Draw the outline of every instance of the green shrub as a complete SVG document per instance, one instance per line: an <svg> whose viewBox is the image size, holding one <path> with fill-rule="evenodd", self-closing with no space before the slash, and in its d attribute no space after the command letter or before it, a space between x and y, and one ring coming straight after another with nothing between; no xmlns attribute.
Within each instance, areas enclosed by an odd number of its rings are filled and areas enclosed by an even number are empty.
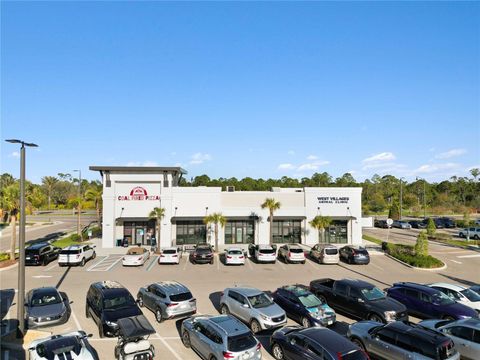
<svg viewBox="0 0 480 360"><path fill-rule="evenodd" d="M444 241L451 240L452 238L452 236L450 234L446 233L436 233L434 237L431 239L435 240L439 240Z"/></svg>
<svg viewBox="0 0 480 360"><path fill-rule="evenodd" d="M98 226L92 226L94 227L87 228L82 231L82 235L84 239L88 239L88 231L91 231L92 233L92 238L99 237L101 237L102 233L102 229Z"/></svg>
<svg viewBox="0 0 480 360"><path fill-rule="evenodd" d="M436 227L433 219L431 218L429 218L426 230L427 230L428 237L429 236L433 237L434 236L436 231Z"/></svg>
<svg viewBox="0 0 480 360"><path fill-rule="evenodd" d="M382 240L376 238L368 235L363 235L362 238L366 240L377 244L380 245L382 244Z"/></svg>
<svg viewBox="0 0 480 360"><path fill-rule="evenodd" d="M427 256L428 254L428 240L427 235L425 231L421 231L417 237L417 240L414 249L415 254L418 256Z"/></svg>
<svg viewBox="0 0 480 360"><path fill-rule="evenodd" d="M6 253L0 253L0 261L2 261L9 260L10 258L10 254Z"/></svg>
<svg viewBox="0 0 480 360"><path fill-rule="evenodd" d="M386 249L387 254L395 258L412 266L422 268L435 268L440 267L444 265L442 261L429 255L421 255L415 254L414 246L400 244L396 244L388 243Z"/></svg>
<svg viewBox="0 0 480 360"><path fill-rule="evenodd" d="M400 211L399 204L396 202L395 202L390 206L388 217L394 220L399 220L400 216Z"/></svg>

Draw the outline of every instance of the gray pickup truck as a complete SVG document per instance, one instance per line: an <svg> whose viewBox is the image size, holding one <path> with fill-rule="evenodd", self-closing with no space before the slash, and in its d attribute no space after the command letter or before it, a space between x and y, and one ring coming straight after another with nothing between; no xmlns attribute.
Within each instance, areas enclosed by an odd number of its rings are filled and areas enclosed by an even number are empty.
<svg viewBox="0 0 480 360"><path fill-rule="evenodd" d="M334 280L327 278L310 281L310 291L323 300L333 309L344 313L358 319L363 319L386 323L396 321L404 321L408 320L408 314L405 306L392 298L386 297L385 293L372 284L361 280L351 279Z"/></svg>

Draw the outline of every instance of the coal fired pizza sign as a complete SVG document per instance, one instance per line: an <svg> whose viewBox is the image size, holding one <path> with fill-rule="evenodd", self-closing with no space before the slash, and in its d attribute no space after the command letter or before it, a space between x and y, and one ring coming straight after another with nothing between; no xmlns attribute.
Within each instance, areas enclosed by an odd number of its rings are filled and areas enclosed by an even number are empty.
<svg viewBox="0 0 480 360"><path fill-rule="evenodd" d="M138 186L136 187L135 187L130 191L129 195L120 195L118 196L118 200L123 201L133 201L152 200L159 200L161 196L157 195L150 195L148 194L146 189L142 187Z"/></svg>

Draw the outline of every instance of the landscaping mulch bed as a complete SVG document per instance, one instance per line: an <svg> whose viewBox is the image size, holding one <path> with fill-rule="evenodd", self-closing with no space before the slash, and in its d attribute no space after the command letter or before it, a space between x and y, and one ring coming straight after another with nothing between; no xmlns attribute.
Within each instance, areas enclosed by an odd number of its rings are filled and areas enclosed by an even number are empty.
<svg viewBox="0 0 480 360"><path fill-rule="evenodd" d="M17 264L17 260L3 260L5 261L0 261L0 268L4 268L15 264L16 262Z"/></svg>

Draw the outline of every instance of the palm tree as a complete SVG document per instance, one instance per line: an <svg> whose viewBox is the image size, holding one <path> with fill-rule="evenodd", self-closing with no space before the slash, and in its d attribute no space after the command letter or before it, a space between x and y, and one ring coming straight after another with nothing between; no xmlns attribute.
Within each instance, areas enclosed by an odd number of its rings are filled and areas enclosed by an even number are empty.
<svg viewBox="0 0 480 360"><path fill-rule="evenodd" d="M157 230L157 249L159 249L160 241L161 221L165 215L165 208L163 208L155 207L149 214L149 218L152 219L156 220Z"/></svg>
<svg viewBox="0 0 480 360"><path fill-rule="evenodd" d="M270 217L270 245L273 244L273 216L275 211L281 208L281 203L277 201L273 198L266 198L264 202L265 203L260 204L262 209L268 208Z"/></svg>
<svg viewBox="0 0 480 360"><path fill-rule="evenodd" d="M10 255L10 259L15 261L16 239L16 225L17 215L19 211L20 207L20 191L18 183L15 183L6 187L3 192L3 203L4 209L9 212L12 235L11 233Z"/></svg>
<svg viewBox="0 0 480 360"><path fill-rule="evenodd" d="M48 198L48 208L50 211L51 207L51 195L55 187L59 180L56 177L52 176L46 176L41 179L43 185L46 190Z"/></svg>
<svg viewBox="0 0 480 360"><path fill-rule="evenodd" d="M85 193L85 196L86 200L93 201L95 205L96 210L97 222L100 227L101 223L101 218L100 213L102 201L102 197L103 189L101 184L95 182L89 187Z"/></svg>
<svg viewBox="0 0 480 360"><path fill-rule="evenodd" d="M214 226L215 238L215 251L218 251L218 235L219 227L218 229L219 224L222 228L225 226L226 222L226 218L220 213L213 213L210 215L205 216L204 220L203 220L206 225L213 223L215 227Z"/></svg>
<svg viewBox="0 0 480 360"><path fill-rule="evenodd" d="M325 228L329 226L332 222L331 218L327 216L316 216L316 217L312 219L309 223L312 227L320 231L321 235L321 239L323 243L324 240L325 232Z"/></svg>
<svg viewBox="0 0 480 360"><path fill-rule="evenodd" d="M71 207L72 205L72 209L76 209L77 211L77 235L81 236L80 237L80 240L83 241L83 236L81 226L81 213L82 209L83 201L80 197L73 197L75 198L71 198L68 202Z"/></svg>

